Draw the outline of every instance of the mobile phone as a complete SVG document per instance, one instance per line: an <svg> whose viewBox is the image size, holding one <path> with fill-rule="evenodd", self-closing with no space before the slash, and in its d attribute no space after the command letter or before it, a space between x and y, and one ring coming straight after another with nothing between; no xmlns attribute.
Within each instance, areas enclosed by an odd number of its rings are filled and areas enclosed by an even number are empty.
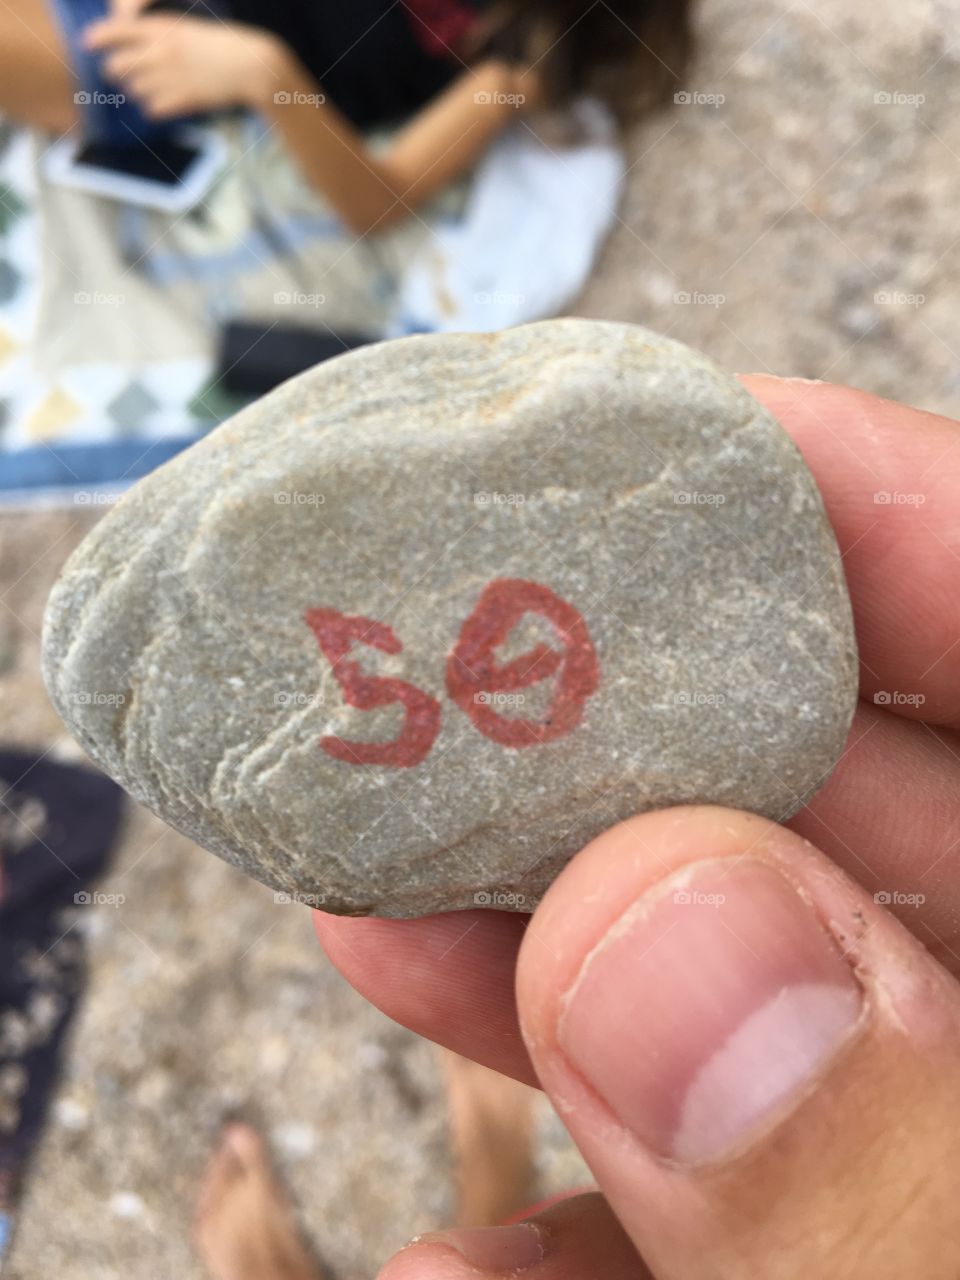
<svg viewBox="0 0 960 1280"><path fill-rule="evenodd" d="M47 149L42 162L45 174L53 182L97 195L174 213L184 212L200 202L226 164L226 147L213 130L194 128L175 139L157 138L145 139L131 145L93 139L60 138Z"/></svg>

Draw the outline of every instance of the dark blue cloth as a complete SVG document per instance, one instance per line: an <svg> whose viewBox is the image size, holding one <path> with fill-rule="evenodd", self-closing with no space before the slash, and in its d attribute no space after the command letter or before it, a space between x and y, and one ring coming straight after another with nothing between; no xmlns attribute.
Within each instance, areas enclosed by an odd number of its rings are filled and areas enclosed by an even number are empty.
<svg viewBox="0 0 960 1280"><path fill-rule="evenodd" d="M10 1079L12 1073L23 1083L16 1090L14 1123L0 1131L0 1264L9 1241L18 1192L27 1163L36 1146L58 1073L61 1051L85 978L83 934L71 927L67 912L84 910L91 886L106 868L122 812L123 792L110 779L89 769L55 763L41 757L0 750L0 1014L13 1014L27 1028L23 1038L0 1049L0 1072ZM33 1010L44 1005L48 1014L38 1020Z"/></svg>

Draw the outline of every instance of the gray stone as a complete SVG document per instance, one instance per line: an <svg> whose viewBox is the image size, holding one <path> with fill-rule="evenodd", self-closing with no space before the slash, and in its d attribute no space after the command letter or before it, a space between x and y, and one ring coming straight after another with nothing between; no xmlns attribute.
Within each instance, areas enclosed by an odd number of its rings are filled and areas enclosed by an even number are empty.
<svg viewBox="0 0 960 1280"><path fill-rule="evenodd" d="M841 751L855 704L857 661L840 557L813 478L781 428L739 385L691 349L630 325L559 319L495 335L417 337L358 350L289 382L143 481L82 542L50 596L44 634L44 676L57 709L96 761L166 821L274 888L337 912L414 915L481 904L529 910L573 852L617 820L644 809L686 802L719 802L786 819L823 783Z"/></svg>

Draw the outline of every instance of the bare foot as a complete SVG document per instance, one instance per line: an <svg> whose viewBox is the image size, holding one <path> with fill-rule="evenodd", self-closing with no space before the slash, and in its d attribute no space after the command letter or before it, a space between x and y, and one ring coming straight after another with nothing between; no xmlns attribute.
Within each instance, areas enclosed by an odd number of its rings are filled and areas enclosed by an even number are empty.
<svg viewBox="0 0 960 1280"><path fill-rule="evenodd" d="M224 1129L220 1144L208 1164L198 1202L193 1234L194 1247L214 1280L323 1280L323 1274L304 1244L290 1202L274 1176L265 1147L257 1132L246 1124L232 1123Z"/></svg>

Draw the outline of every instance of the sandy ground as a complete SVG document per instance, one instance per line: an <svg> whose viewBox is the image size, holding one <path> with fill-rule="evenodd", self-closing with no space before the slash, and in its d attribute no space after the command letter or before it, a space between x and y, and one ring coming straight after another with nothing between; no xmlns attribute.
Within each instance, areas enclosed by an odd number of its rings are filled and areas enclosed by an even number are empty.
<svg viewBox="0 0 960 1280"><path fill-rule="evenodd" d="M89 937L92 973L55 1112L31 1185L11 1272L18 1280L198 1277L185 1235L197 1178L221 1118L235 1107L253 1114L269 1134L317 1248L340 1280L366 1280L387 1252L450 1215L450 1139L435 1053L364 1004L322 961L303 908L275 906L272 896L141 812L132 813L108 890L125 894L123 909L89 908L77 924ZM645 125L632 140L629 184L619 226L578 309L579 314L641 322L705 349L727 367L846 381L932 409L960 415L960 362L957 355L960 169L960 8L954 0L810 0L709 0L703 11L704 53L689 88L696 99ZM57 569L94 518L88 510L4 517L0 523L0 731L6 743L70 751L39 682L38 639L43 602ZM538 1146L541 1191L574 1184L584 1176L556 1119L543 1111Z"/></svg>

